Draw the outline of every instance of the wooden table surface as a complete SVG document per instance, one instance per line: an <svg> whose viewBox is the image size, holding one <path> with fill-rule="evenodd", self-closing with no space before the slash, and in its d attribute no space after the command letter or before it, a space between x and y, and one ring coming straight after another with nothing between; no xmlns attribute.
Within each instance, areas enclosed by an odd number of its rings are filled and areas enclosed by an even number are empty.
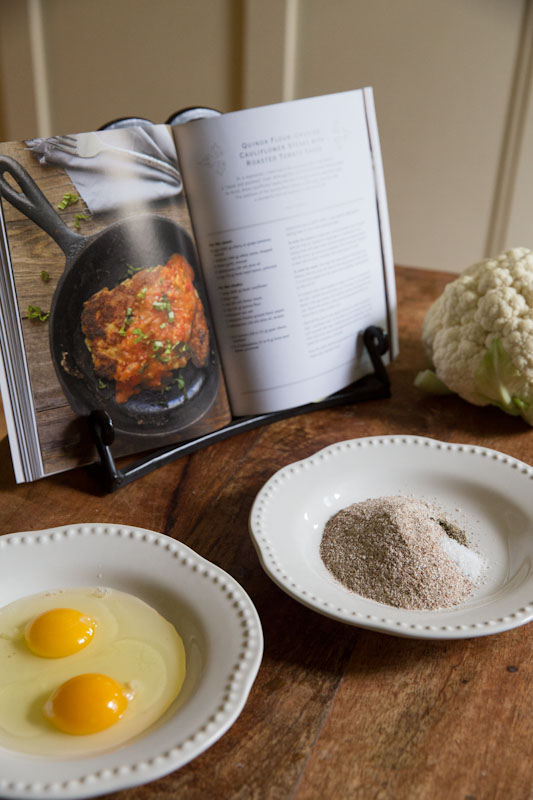
<svg viewBox="0 0 533 800"><path fill-rule="evenodd" d="M18 487L14 484L7 440L1 440L0 529L4 533L83 522L130 524L159 531L178 539L234 576L249 594L261 617L265 640L264 660L242 714L228 732L211 748L182 769L149 784L111 795L118 800L156 800L173 797L183 800L290 798L297 800L452 798L456 800L514 799L533 798L533 706L532 675L533 625L528 625L498 635L449 642L419 641L374 633L322 617L285 595L262 571L248 533L248 513L256 493L274 471L335 441L371 435L418 434L448 441L481 444L533 463L533 432L526 424L495 409L478 409L454 397L426 398L413 387L413 377L426 364L420 341L421 322L429 305L452 275L405 268L397 268L401 355L391 368L392 398L311 413L243 434L170 464L111 495L103 494L88 472L81 469Z"/></svg>

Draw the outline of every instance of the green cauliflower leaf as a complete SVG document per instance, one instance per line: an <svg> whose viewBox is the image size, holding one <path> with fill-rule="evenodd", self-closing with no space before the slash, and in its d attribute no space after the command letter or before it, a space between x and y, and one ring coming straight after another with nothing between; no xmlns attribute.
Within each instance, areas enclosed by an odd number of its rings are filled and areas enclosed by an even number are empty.
<svg viewBox="0 0 533 800"><path fill-rule="evenodd" d="M481 398L489 404L496 406L506 413L516 416L520 415L531 425L533 421L533 408L531 400L528 396L531 387L527 379L514 364L512 360L504 349L500 339L496 337L492 341L475 372L474 377L474 387Z"/></svg>
<svg viewBox="0 0 533 800"><path fill-rule="evenodd" d="M418 373L415 378L414 385L421 390L429 394L438 395L448 395L454 393L441 380L434 371L429 368Z"/></svg>

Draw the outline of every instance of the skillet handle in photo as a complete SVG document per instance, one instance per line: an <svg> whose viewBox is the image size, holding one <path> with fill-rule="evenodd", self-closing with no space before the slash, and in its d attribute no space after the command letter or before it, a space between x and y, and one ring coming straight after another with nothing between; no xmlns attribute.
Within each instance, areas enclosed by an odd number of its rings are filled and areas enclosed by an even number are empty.
<svg viewBox="0 0 533 800"><path fill-rule="evenodd" d="M83 246L84 237L69 229L24 167L14 159L7 156L0 156L0 195L19 211L52 237L64 253L71 252L79 247ZM5 177L6 172L12 177L20 189L19 191L12 187Z"/></svg>

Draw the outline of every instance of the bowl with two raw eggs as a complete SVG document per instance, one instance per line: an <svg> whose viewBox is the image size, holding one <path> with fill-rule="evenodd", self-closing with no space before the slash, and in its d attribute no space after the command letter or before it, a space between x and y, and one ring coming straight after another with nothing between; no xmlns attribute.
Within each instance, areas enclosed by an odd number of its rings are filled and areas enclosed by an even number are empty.
<svg viewBox="0 0 533 800"><path fill-rule="evenodd" d="M186 764L218 740L239 716L257 673L262 658L263 640L258 614L246 593L232 577L175 539L152 531L110 524L81 524L41 531L0 536L0 657L6 666L0 678L0 796L7 798L91 797L153 780Z"/></svg>

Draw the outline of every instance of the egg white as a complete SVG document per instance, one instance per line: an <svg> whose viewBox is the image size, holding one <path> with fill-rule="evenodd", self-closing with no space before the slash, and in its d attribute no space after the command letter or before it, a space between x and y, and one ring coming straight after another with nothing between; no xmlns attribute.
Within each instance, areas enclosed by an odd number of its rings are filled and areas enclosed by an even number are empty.
<svg viewBox="0 0 533 800"><path fill-rule="evenodd" d="M58 758L85 756L115 748L136 737L159 719L178 694L185 678L185 650L181 638L173 626L151 607L135 596L111 589L82 588L62 590L21 598L0 610L0 747L13 751ZM43 714L43 707L50 694L72 676L92 672L104 673L123 684L133 695L122 718L107 730L91 735L73 736L58 731ZM93 640L84 650L66 657L55 659L42 658L31 653L24 640L24 628L30 620L47 610L60 607L73 608L93 618L97 624Z"/></svg>

